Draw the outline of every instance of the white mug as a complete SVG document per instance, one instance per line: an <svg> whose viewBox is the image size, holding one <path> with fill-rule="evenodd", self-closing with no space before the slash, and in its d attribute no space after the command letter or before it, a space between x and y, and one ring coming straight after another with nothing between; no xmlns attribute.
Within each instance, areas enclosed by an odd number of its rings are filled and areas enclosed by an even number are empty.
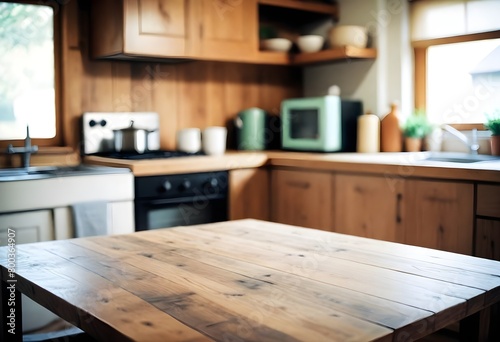
<svg viewBox="0 0 500 342"><path fill-rule="evenodd" d="M195 153L200 151L201 147L201 133L199 128L188 128L177 131L177 150L190 153Z"/></svg>
<svg viewBox="0 0 500 342"><path fill-rule="evenodd" d="M221 155L225 153L226 147L226 143L227 131L226 127L211 126L213 127L208 127L203 130L202 144L204 153L208 155Z"/></svg>

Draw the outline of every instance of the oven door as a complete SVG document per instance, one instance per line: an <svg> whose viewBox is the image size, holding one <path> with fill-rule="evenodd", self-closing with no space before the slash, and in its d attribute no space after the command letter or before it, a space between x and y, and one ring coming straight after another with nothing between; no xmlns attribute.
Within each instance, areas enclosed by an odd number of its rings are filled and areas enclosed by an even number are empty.
<svg viewBox="0 0 500 342"><path fill-rule="evenodd" d="M191 198L181 199L136 200L135 206L136 231L180 226L184 226L224 221L227 220L227 198L218 196L216 197L206 197L195 199Z"/></svg>

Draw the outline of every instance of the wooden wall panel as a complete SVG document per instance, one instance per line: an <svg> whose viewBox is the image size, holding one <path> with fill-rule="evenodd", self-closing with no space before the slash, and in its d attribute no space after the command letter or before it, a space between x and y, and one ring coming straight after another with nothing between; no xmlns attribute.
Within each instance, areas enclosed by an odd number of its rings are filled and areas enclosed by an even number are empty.
<svg viewBox="0 0 500 342"><path fill-rule="evenodd" d="M65 29L67 33L78 34L79 38L69 37L63 41L62 51L64 60L62 85L64 90L63 99L64 143L76 149L81 143L79 119L84 111L154 111L160 113L161 147L167 149L175 149L175 132L179 129L189 127L198 127L202 129L207 126L219 125L228 127L232 138L232 120L240 110L250 107L259 107L278 115L281 101L285 98L301 96L302 92L301 70L289 67L198 61L173 64L153 62L94 60L89 58L88 7L73 1L67 4L63 10ZM79 45L75 46L75 41L79 41ZM234 147L230 140L229 147Z"/></svg>

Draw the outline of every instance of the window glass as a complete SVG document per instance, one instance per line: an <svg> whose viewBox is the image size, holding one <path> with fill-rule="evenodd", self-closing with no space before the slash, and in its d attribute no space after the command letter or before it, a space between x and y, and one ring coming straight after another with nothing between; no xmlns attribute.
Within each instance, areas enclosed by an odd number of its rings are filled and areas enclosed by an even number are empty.
<svg viewBox="0 0 500 342"><path fill-rule="evenodd" d="M56 131L55 98L54 83L54 67L53 8L49 6L0 2L0 57L0 74L2 78L0 85L0 140L24 139L26 135L26 125L30 127L30 137L35 138L54 138Z"/></svg>
<svg viewBox="0 0 500 342"><path fill-rule="evenodd" d="M485 40L439 45L429 47L427 55L427 91L426 110L431 121L438 123L485 123L485 113L492 113L496 108L500 109L500 39Z"/></svg>

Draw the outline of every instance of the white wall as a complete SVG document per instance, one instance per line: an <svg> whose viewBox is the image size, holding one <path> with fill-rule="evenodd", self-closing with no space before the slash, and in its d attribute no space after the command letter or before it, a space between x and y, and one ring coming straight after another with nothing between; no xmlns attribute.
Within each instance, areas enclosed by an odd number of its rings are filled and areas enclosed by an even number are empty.
<svg viewBox="0 0 500 342"><path fill-rule="evenodd" d="M304 96L317 96L324 95L330 85L336 84L340 86L342 98L359 99L363 101L365 111L370 110L381 117L389 112L389 104L395 100L399 102L402 114L407 116L413 109L412 51L410 45L408 20L409 16L409 10L407 0L339 0L340 12L340 20L336 25L361 25L367 27L372 37L372 46L377 48L378 55L375 60L353 60L309 66L304 69ZM317 33L326 34L331 25L329 23L315 29Z"/></svg>

